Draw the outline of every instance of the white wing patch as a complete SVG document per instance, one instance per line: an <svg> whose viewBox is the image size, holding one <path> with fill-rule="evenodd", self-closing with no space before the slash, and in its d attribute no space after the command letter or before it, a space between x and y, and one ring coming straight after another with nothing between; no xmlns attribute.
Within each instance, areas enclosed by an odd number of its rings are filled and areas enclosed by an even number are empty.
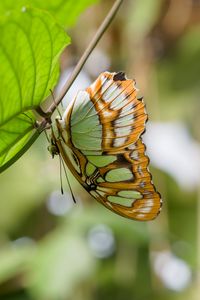
<svg viewBox="0 0 200 300"><path fill-rule="evenodd" d="M122 147L125 143L127 138L126 137L122 137L120 138L116 138L114 141L114 147Z"/></svg>
<svg viewBox="0 0 200 300"><path fill-rule="evenodd" d="M125 127L118 127L120 128L115 127L114 132L115 130L116 138L119 137L128 136L132 131L132 126L129 126Z"/></svg>

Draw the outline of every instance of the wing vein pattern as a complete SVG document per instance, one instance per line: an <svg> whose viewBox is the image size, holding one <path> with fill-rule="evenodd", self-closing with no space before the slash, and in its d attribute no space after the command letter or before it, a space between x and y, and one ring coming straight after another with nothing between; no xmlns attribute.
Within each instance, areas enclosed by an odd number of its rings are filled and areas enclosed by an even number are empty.
<svg viewBox="0 0 200 300"><path fill-rule="evenodd" d="M134 220L145 221L154 219L159 213L161 208L162 202L160 195L156 190L152 181L152 177L148 168L149 160L145 152L146 148L142 140L142 135L145 130L145 126L147 119L147 115L143 98L137 99L137 90L134 80L126 79L123 72L115 73L104 72L84 91L80 91L68 107L64 114L62 119L56 119L57 135L53 136L54 142L57 146L65 162L73 174L88 192L99 202L112 211L120 215Z"/></svg>

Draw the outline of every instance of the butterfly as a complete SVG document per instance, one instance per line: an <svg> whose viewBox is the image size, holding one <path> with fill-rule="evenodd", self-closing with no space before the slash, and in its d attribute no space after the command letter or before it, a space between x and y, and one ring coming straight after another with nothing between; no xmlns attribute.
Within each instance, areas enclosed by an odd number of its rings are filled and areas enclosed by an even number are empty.
<svg viewBox="0 0 200 300"><path fill-rule="evenodd" d="M107 208L112 211L124 217L141 221L153 220L159 213L161 208L162 202L160 195L156 190L152 182L152 177L148 169L149 159L145 153L145 146L141 137L145 130L145 124L147 120L147 115L143 98L137 98L137 94L138 90L135 85L135 80L131 80L126 78L123 72L114 73L104 72L84 91L79 91L77 95L67 108L62 118L56 118L56 129L52 131L52 144L54 147L54 154L61 154L64 161L74 176L89 193L93 197Z"/></svg>

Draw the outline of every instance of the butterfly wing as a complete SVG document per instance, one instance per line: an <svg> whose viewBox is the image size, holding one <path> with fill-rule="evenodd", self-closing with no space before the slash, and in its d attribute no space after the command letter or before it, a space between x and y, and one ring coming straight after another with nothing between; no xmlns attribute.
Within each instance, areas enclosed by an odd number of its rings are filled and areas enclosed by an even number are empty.
<svg viewBox="0 0 200 300"><path fill-rule="evenodd" d="M145 129L145 124L147 117L144 104L142 99L137 99L137 91L134 81L126 79L123 73L113 73L103 72L91 86L84 91L78 93L75 99L65 112L62 120L57 120L58 135L55 139L62 156L68 166L74 175L93 197L109 209L125 217L138 220L149 220L153 219L158 215L161 205L160 195L156 191L151 179L151 175L148 169L149 160L145 153L145 147L142 141L141 136Z"/></svg>

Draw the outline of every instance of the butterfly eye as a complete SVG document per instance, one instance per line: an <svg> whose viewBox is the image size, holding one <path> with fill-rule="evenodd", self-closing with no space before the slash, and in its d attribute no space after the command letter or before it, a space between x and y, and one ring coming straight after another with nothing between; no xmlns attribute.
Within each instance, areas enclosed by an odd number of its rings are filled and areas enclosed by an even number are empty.
<svg viewBox="0 0 200 300"><path fill-rule="evenodd" d="M53 159L54 157L54 156L59 154L59 151L57 146L55 146L57 145L52 142L47 148L50 153L51 153Z"/></svg>

